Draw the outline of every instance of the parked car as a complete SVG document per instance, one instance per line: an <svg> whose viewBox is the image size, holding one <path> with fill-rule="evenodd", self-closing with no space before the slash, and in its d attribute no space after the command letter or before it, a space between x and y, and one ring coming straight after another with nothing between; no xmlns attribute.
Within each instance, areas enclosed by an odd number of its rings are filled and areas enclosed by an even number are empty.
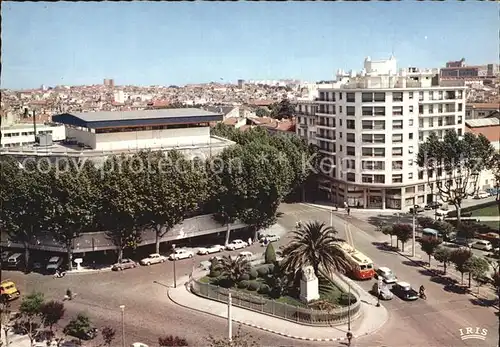
<svg viewBox="0 0 500 347"><path fill-rule="evenodd" d="M394 296L390 289L387 285L383 285L381 286L380 287L380 299L385 300L391 300L393 297ZM373 295L377 296L378 294L379 296L379 286L377 281L373 286L371 291Z"/></svg>
<svg viewBox="0 0 500 347"><path fill-rule="evenodd" d="M272 242L276 242L280 240L280 236L273 234L264 234L262 238L258 241L260 242L262 246L267 245L267 243Z"/></svg>
<svg viewBox="0 0 500 347"><path fill-rule="evenodd" d="M113 264L112 268L110 268L114 271L120 271L137 267L137 263L131 259L125 258L126 259L122 259L121 262L120 262Z"/></svg>
<svg viewBox="0 0 500 347"><path fill-rule="evenodd" d="M412 207L409 209L409 213L413 214L415 210L415 213L419 213L424 212L424 208L418 205L414 205L416 206Z"/></svg>
<svg viewBox="0 0 500 347"><path fill-rule="evenodd" d="M155 254L151 254L147 257L141 260L139 264L148 266L152 264L161 263L165 262L167 259L166 257L161 255L157 253L153 253Z"/></svg>
<svg viewBox="0 0 500 347"><path fill-rule="evenodd" d="M390 284L395 283L397 280L397 278L393 272L387 267L381 267L377 269L375 273L375 278L381 278L385 283Z"/></svg>
<svg viewBox="0 0 500 347"><path fill-rule="evenodd" d="M479 240L475 242L474 242L471 247L473 248L487 251L491 251L493 247L492 246L491 242L486 240Z"/></svg>
<svg viewBox="0 0 500 347"><path fill-rule="evenodd" d="M199 248L196 254L203 255L214 253L221 252L226 248L224 246L220 245L211 245L211 246Z"/></svg>
<svg viewBox="0 0 500 347"><path fill-rule="evenodd" d="M20 296L20 292L13 281L6 279L8 280L3 280L0 284L0 294L2 298L8 301L13 300L19 297Z"/></svg>
<svg viewBox="0 0 500 347"><path fill-rule="evenodd" d="M178 260L182 259L191 258L194 256L194 253L191 251L183 249L175 249L174 252L169 255L168 259L171 260Z"/></svg>
<svg viewBox="0 0 500 347"><path fill-rule="evenodd" d="M248 246L248 243L240 239L235 239L237 240L234 240L226 246L226 249L229 250L234 250L244 248Z"/></svg>
<svg viewBox="0 0 500 347"><path fill-rule="evenodd" d="M134 342L136 343L133 343L129 346L132 347L149 347L149 346L143 343L139 342Z"/></svg>
<svg viewBox="0 0 500 347"><path fill-rule="evenodd" d="M474 199L482 199L487 198L491 195L489 193L482 191L478 192L474 197Z"/></svg>
<svg viewBox="0 0 500 347"><path fill-rule="evenodd" d="M7 267L10 268L19 268L23 266L24 264L24 257L22 253L15 253L11 255L10 255L8 259L7 260Z"/></svg>
<svg viewBox="0 0 500 347"><path fill-rule="evenodd" d="M460 246L469 247L469 249L472 245L474 243L469 240L464 238L456 238L453 243L454 243Z"/></svg>
<svg viewBox="0 0 500 347"><path fill-rule="evenodd" d="M419 297L417 291L413 289L409 283L405 282L396 282L391 289L393 293L399 297L404 300L409 301L417 300Z"/></svg>
<svg viewBox="0 0 500 347"><path fill-rule="evenodd" d="M248 251L244 251L239 253L238 258L243 258L249 261L252 259L253 255L253 253Z"/></svg>
<svg viewBox="0 0 500 347"><path fill-rule="evenodd" d="M436 215L439 216L443 217L447 217L450 211L442 209L437 209L436 211Z"/></svg>
<svg viewBox="0 0 500 347"><path fill-rule="evenodd" d="M434 201L433 202L429 202L424 208L426 210L438 209L438 207L439 209L442 205L443 204L438 202Z"/></svg>
<svg viewBox="0 0 500 347"><path fill-rule="evenodd" d="M2 263L6 263L8 259L11 255L11 252L7 251L2 251L1 254L1 261Z"/></svg>
<svg viewBox="0 0 500 347"><path fill-rule="evenodd" d="M56 272L61 266L63 262L63 258L58 256L53 256L55 257L51 257L48 262L45 269L47 273L52 274Z"/></svg>

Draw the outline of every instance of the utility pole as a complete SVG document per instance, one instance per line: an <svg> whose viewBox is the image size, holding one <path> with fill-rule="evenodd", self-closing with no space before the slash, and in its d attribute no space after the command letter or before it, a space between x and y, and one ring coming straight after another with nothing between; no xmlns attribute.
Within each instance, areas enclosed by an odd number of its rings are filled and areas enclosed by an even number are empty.
<svg viewBox="0 0 500 347"><path fill-rule="evenodd" d="M352 331L351 330L351 319L350 314L351 296L351 286L349 282L348 300L348 332Z"/></svg>
<svg viewBox="0 0 500 347"><path fill-rule="evenodd" d="M229 341L232 341L232 297L230 292L228 295L228 337Z"/></svg>
<svg viewBox="0 0 500 347"><path fill-rule="evenodd" d="M412 213L413 217L412 222L412 257L415 257L416 255L416 239L415 235L416 231L416 207L414 206Z"/></svg>
<svg viewBox="0 0 500 347"><path fill-rule="evenodd" d="M330 227L334 228L333 227L333 209L331 209L330 212Z"/></svg>
<svg viewBox="0 0 500 347"><path fill-rule="evenodd" d="M175 288L177 287L176 278L176 262L175 249L176 245L174 243L172 246L173 252L172 256L173 260L173 265L174 287Z"/></svg>
<svg viewBox="0 0 500 347"><path fill-rule="evenodd" d="M124 313L125 305L120 305L120 307L122 315L122 347L125 347L125 328Z"/></svg>

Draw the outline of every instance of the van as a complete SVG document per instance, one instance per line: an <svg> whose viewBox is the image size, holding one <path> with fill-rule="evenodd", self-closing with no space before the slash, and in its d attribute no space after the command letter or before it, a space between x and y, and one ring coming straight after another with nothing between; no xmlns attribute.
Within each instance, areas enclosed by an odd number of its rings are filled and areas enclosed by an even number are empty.
<svg viewBox="0 0 500 347"><path fill-rule="evenodd" d="M10 268L17 268L21 267L24 263L24 258L22 253L14 253L16 254L12 254L7 260L7 267Z"/></svg>

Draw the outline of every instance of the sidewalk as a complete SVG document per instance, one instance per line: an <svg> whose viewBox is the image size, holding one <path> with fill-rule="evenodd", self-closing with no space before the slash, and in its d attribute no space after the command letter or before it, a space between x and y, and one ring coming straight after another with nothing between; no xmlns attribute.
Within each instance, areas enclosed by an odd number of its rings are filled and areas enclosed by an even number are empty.
<svg viewBox="0 0 500 347"><path fill-rule="evenodd" d="M72 268L74 269L65 273L68 275L82 274L89 273L97 273L111 271L112 266L106 265L96 265L96 267L95 268L91 267L83 267L83 265L80 269L76 269L76 267Z"/></svg>
<svg viewBox="0 0 500 347"><path fill-rule="evenodd" d="M303 325L234 306L232 306L232 313L233 321L238 323L293 339L313 341L337 341L344 340L347 332L347 325L342 325L330 327L316 327ZM360 307L361 317L351 322L351 330L355 338L372 334L379 330L386 322L388 318L388 312L383 306L375 307L376 300L362 289L355 282L348 282L360 292L361 308ZM227 319L227 305L219 302L200 297L190 292L187 287L188 276L177 282L185 284L168 290L168 296L171 301L183 307Z"/></svg>

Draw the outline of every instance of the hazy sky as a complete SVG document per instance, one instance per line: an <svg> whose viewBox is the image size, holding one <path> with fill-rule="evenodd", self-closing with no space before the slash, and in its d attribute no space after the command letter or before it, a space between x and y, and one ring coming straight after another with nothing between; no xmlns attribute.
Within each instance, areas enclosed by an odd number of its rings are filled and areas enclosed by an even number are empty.
<svg viewBox="0 0 500 347"><path fill-rule="evenodd" d="M271 3L254 2L112 3L2 3L2 88L34 88L44 84L48 86L60 85L100 84L104 78L115 78L115 84L163 85L218 81L234 82L238 79L270 79L293 78L313 81L332 78L338 68L360 70L364 57L387 58L394 52L400 66L441 67L447 61L465 58L468 64L497 63L499 58L499 9L497 3L472 1L464 2L387 2L342 3L338 2L293 2Z"/></svg>

